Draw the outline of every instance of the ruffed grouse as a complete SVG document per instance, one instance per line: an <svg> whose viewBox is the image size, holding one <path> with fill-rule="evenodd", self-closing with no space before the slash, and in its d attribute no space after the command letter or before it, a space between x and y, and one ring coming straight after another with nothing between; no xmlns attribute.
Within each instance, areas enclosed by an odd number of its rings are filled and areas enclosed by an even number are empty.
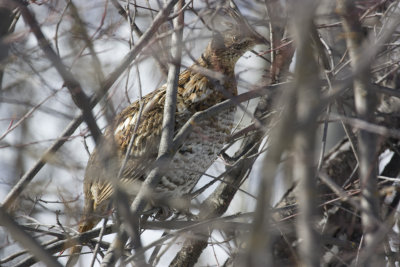
<svg viewBox="0 0 400 267"><path fill-rule="evenodd" d="M175 131L179 130L188 119L195 113L206 109L225 100L230 96L237 95L237 90L234 70L237 60L257 43L261 43L263 39L236 13L228 12L229 16L234 19L227 29L220 31L214 31L212 39L204 52L193 66L180 73L178 86ZM84 232L93 228L105 215L114 189L109 182L110 175L117 176L138 118L140 104L137 100L121 112L116 118L114 123L106 131L103 144L96 148L89 160L86 170L84 182L84 191L85 199L84 216L79 227L79 232ZM169 170L163 176L156 190L167 196L178 198L191 191L202 175L216 159L218 154L231 131L233 124L235 109L233 108L207 120L202 121L197 125L173 158ZM120 182L128 193L134 196L138 181L143 181L150 170L149 166L157 156L161 133L166 86L166 84L143 98L143 108L130 157L122 175ZM201 68L225 75L223 86L225 93L215 90L213 82L202 73Z"/></svg>

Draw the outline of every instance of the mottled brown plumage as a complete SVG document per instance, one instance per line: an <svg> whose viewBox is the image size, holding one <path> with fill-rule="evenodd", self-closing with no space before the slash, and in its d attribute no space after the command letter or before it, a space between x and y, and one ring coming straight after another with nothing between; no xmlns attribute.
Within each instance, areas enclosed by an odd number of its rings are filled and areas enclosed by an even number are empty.
<svg viewBox="0 0 400 267"><path fill-rule="evenodd" d="M204 110L224 100L229 96L237 95L237 91L234 70L237 60L247 51L262 40L244 21L235 18L236 24L221 32L215 32L211 41L202 55L193 66L183 71L179 76L175 129L179 130L188 119L196 112ZM136 101L121 112L115 120L114 124L107 129L102 145L96 148L89 160L85 174L84 187L85 202L84 215L79 228L80 233L86 231L94 227L105 214L109 205L109 200L113 192L113 188L109 181L110 177L116 177L120 168L139 115L140 102ZM232 128L235 109L230 109L202 122L195 126L193 131L173 158L168 171L164 174L156 191L165 196L178 198L187 193L192 189L202 175L215 160ZM157 155L161 132L166 89L166 85L143 97L143 108L130 157L120 181L121 188L131 195L135 195L139 187L139 182L144 179ZM225 75L223 87L227 94L214 90L214 83L201 72L202 68Z"/></svg>

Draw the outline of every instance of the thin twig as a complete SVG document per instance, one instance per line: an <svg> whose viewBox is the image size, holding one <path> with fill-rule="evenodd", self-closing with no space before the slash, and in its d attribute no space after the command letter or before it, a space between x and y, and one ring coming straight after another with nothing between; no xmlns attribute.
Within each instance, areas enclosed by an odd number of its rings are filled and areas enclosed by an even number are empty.
<svg viewBox="0 0 400 267"><path fill-rule="evenodd" d="M19 227L19 224L12 219L12 218L6 211L3 207L0 207L0 224L4 227L10 232L13 237L17 241L28 250L38 259L42 261L49 266L63 266L47 251L32 237Z"/></svg>

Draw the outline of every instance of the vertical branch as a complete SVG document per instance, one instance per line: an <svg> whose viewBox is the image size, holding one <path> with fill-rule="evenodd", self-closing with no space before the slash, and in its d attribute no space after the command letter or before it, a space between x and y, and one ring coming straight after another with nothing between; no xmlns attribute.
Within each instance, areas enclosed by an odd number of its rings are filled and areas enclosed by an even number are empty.
<svg viewBox="0 0 400 267"><path fill-rule="evenodd" d="M293 175L294 180L298 181L299 185L297 197L299 205L299 212L297 224L297 235L301 240L300 251L301 261L304 266L319 266L320 254L320 243L315 228L316 207L317 203L316 198L317 194L316 183L317 185L316 168L316 150L315 146L317 126L317 119L318 113L316 112L320 99L320 91L318 87L318 67L312 45L311 32L316 29L313 23L313 19L315 4L314 0L311 0L295 5L294 26L294 36L296 43L297 51L295 71L295 82L297 89L297 100L296 113L298 129L294 138L294 152Z"/></svg>
<svg viewBox="0 0 400 267"><path fill-rule="evenodd" d="M263 160L263 167L262 176L259 183L257 195L257 202L249 240L249 248L246 253L246 257L242 263L251 266L255 266L271 264L272 258L270 222L271 214L270 208L275 176L281 159L282 154L287 148L290 143L291 135L290 124L293 119L292 105L290 104L285 107L286 111L282 119L271 131L269 138L269 147L268 152ZM285 11L280 2L266 0L265 3L269 20L269 24L271 51L270 82L272 84L279 83L289 66L287 63L293 54L293 49L289 46L283 49L277 49L282 41L286 24ZM276 91L267 98L263 97L260 101L255 112L255 117L260 117L267 110L271 111L281 104L285 106L284 101L291 103L293 94L290 93L280 97L277 102ZM257 138L262 139L262 137Z"/></svg>
<svg viewBox="0 0 400 267"><path fill-rule="evenodd" d="M287 149L291 139L292 139L292 129L291 125L293 121L293 117L294 113L290 111L292 105L289 104L289 107L287 107L281 120L271 131L269 138L269 149L263 161L263 172L258 187L256 207L250 235L249 248L247 252L246 265L251 266L260 266L272 263L272 256L269 241L270 243L270 213L271 195L273 184L283 152ZM293 94L288 94L287 97L282 97L278 103L281 104L285 101L293 102Z"/></svg>
<svg viewBox="0 0 400 267"><path fill-rule="evenodd" d="M183 10L174 21L175 30L173 34L171 46L171 61L169 64L169 69L166 93L166 98L164 106L163 125L158 157L155 163L155 168L149 174L143 184L138 194L130 207L132 218L135 222L124 223L119 238L115 238L104 258L101 266L108 266L113 265L117 261L116 254L126 242L128 238L125 229L130 226L137 227L140 216L146 205L148 197L156 186L161 178L161 174L170 161L171 157L175 117L177 88L178 84L180 66L182 37L183 29ZM167 3L161 13L168 14L178 0L172 0ZM140 247L140 235L132 236L134 246ZM180 10L183 5L183 0L180 0L176 10ZM139 233L135 230L129 232Z"/></svg>
<svg viewBox="0 0 400 267"><path fill-rule="evenodd" d="M354 90L355 105L358 116L363 120L374 123L374 112L376 108L376 96L374 92L369 89L369 78L370 72L369 68L362 64L362 58L365 62L365 54L363 54L362 44L364 39L362 29L358 17L354 15L355 9L353 1L343 0L338 0L337 5L337 11L342 16L343 28L344 30L352 68L355 75L353 84ZM365 247L373 243L374 233L378 229L377 221L379 217L378 213L377 182L376 176L378 171L377 160L377 139L374 134L364 130L360 130L358 137L358 155L360 163L359 173L362 193L361 204L362 211L361 213Z"/></svg>
<svg viewBox="0 0 400 267"><path fill-rule="evenodd" d="M171 42L171 61L169 64L169 68L166 93L166 98L164 106L163 123L160 145L155 167L150 173L146 179L138 195L135 199L131 206L132 213L140 214L144 210L146 203L146 199L149 194L151 194L153 188L158 184L165 167L167 166L171 159L173 135L174 135L176 104L177 90L179 75L181 55L182 48L181 47L183 27L183 11L174 21L175 30ZM176 10L183 6L183 0L180 0Z"/></svg>
<svg viewBox="0 0 400 267"><path fill-rule="evenodd" d="M11 45L4 42L5 37L14 30L12 26L13 20L16 19L16 16L11 9L2 6L2 3L0 3L0 89L1 91L5 66L7 57L8 57L8 51L10 46Z"/></svg>
<svg viewBox="0 0 400 267"><path fill-rule="evenodd" d="M271 84L279 83L279 80L283 65L282 62L286 58L283 58L285 53L279 49L277 49L281 43L282 38L283 38L286 26L285 10L282 6L282 2L277 1L265 0L265 4L267 12L269 19L269 33L271 48L270 46L271 55L271 59L270 74Z"/></svg>
<svg viewBox="0 0 400 267"><path fill-rule="evenodd" d="M175 123L175 119L177 96L177 92L179 77L181 60L182 48L182 37L184 21L184 13L182 10L177 17L173 20L174 30L171 41L171 58L169 64L168 62L169 67L167 80L166 97L164 106L163 123L163 127L161 135L160 145L159 150L159 156L163 155L167 155L171 149L174 135ZM184 0L180 0L176 7L176 11L178 11L182 8L184 4Z"/></svg>

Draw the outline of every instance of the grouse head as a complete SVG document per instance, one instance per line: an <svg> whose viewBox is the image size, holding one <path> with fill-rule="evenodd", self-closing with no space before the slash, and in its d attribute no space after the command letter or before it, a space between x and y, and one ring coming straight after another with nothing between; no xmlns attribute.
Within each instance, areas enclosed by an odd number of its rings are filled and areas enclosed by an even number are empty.
<svg viewBox="0 0 400 267"><path fill-rule="evenodd" d="M265 39L253 29L241 14L236 10L232 8L219 8L213 15L210 25L209 25L213 32L213 37L206 50L203 55L205 58L213 63L217 64L226 69L233 70L234 67L238 59L246 52L253 48L255 45L265 43Z"/></svg>

